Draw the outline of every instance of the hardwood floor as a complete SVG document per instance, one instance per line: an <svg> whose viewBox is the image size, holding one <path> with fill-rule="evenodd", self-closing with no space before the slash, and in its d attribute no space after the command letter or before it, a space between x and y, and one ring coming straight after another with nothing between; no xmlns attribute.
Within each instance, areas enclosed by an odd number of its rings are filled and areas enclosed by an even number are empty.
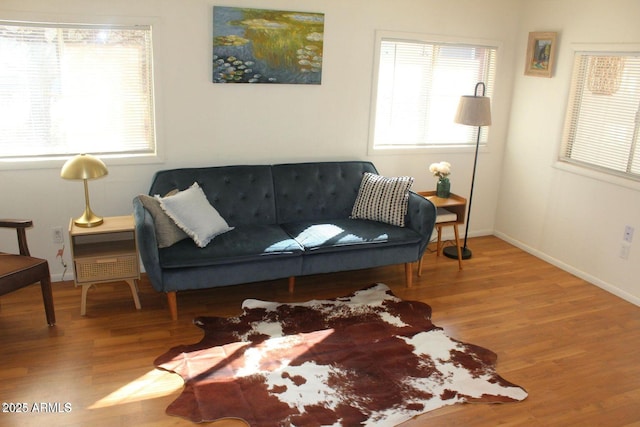
<svg viewBox="0 0 640 427"><path fill-rule="evenodd" d="M248 297L281 301L294 301L341 296L377 281L388 284L399 298L425 301L433 307L433 321L454 338L491 349L498 354L498 374L528 390L529 396L524 402L492 405L478 404L456 405L436 410L405 423L403 427L428 426L640 426L640 307L633 305L521 251L493 236L468 240L474 257L464 263L465 270L458 271L457 261L429 253L425 259L422 278L415 278L413 288L404 287L404 266L394 266L354 272L298 278L294 295L287 292L287 279L178 294L179 320L171 322L164 295L156 293L145 279L140 282L141 311L136 311L126 283L101 285L89 291L86 317L80 317L80 290L69 281L53 283L58 326L47 328L39 286L35 285L0 298L0 382L0 426L171 426L194 425L188 421L165 415L165 407L180 394L182 380L176 375L153 369L153 360L172 346L197 342L203 334L190 321L196 315L230 316L239 314L241 301ZM29 413L5 413L8 404L26 404Z"/></svg>

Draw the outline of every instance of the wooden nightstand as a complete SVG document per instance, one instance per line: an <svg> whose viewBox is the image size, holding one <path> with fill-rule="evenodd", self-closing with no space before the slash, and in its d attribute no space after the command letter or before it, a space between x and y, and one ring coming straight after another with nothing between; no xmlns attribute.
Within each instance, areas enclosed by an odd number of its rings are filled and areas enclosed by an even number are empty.
<svg viewBox="0 0 640 427"><path fill-rule="evenodd" d="M436 219L437 239L437 257L442 252L443 242L441 241L442 227L451 225L454 229L455 241L457 250L459 269L462 270L462 250L460 246L458 224L464 224L466 215L467 199L452 193L449 198L441 198L436 196L436 191L417 192L432 202L440 212L438 216L442 216L443 220ZM422 259L419 260L418 275L421 276L422 268ZM445 218L451 214L451 218ZM442 211L443 208L446 212ZM442 213L446 215L440 215Z"/></svg>
<svg viewBox="0 0 640 427"><path fill-rule="evenodd" d="M125 281L129 284L136 308L141 308L137 290L137 284L140 274L136 236L133 216L104 217L104 223L96 227L86 228L76 226L71 219L69 227L70 242L76 286L82 286L81 315L86 315L86 301L88 289L95 284L108 282Z"/></svg>

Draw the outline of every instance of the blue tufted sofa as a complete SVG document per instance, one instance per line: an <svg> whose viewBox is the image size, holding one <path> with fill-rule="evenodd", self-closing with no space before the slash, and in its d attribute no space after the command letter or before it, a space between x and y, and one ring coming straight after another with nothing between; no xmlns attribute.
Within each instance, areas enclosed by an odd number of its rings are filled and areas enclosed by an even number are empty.
<svg viewBox="0 0 640 427"><path fill-rule="evenodd" d="M410 193L404 228L380 222L349 218L365 172L378 173L372 163L360 161L249 165L175 169L156 172L148 194L164 195L175 189L184 190L197 181L210 202L233 229L216 237L203 249L188 238L165 248L159 248L153 218L138 198L134 198L134 215L141 259L151 283L157 291L166 293L172 318L177 319L176 292L283 278L289 278L289 289L292 293L296 276L369 268L377 266L405 263L406 285L411 287L412 263L419 260L428 244L435 224L436 210L432 203L415 193Z"/></svg>

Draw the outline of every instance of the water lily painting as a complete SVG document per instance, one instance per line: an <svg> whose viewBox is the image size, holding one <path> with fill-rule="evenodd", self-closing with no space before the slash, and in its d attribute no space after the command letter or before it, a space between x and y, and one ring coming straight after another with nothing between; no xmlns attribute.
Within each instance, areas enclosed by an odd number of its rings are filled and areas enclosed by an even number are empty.
<svg viewBox="0 0 640 427"><path fill-rule="evenodd" d="M318 13L213 6L213 73L212 78L214 83L270 83L293 84L320 84L322 75L324 24L324 14Z"/></svg>

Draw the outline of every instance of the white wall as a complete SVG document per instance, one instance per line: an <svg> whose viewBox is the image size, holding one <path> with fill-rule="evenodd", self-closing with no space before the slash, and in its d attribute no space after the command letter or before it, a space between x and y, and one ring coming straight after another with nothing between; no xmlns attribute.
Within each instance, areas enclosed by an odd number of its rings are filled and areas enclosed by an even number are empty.
<svg viewBox="0 0 640 427"><path fill-rule="evenodd" d="M99 215L119 215L131 212L131 200L136 195L147 191L154 170L187 166L284 162L289 161L359 159L372 160L384 175L411 175L415 177L414 190L434 189L436 181L428 172L428 164L446 159L453 164L452 191L468 195L473 153L382 156L368 156L367 149L375 29L380 29L489 39L501 42L497 84L493 101L493 125L491 129L491 150L481 155L471 230L476 234L491 234L493 226L504 142L506 136L513 78L513 57L520 5L512 0L448 0L347 0L272 0L268 2L253 0L220 3L226 5L321 12L325 13L325 43L322 85L215 85L211 83L211 22L213 1L195 0L1 0L0 19L81 20L88 16L95 20L110 20L113 16L154 17L156 27L160 109L158 119L164 150L164 163L122 166L107 163L110 172L106 178L90 182L91 206ZM80 215L84 206L82 184L59 179L60 163L48 169L0 170L0 187L3 195L0 217L25 217L34 219L35 227L28 232L32 254L49 259L54 280L60 280L63 268L55 256L59 246L52 243L51 228L60 225L67 227L70 217ZM7 231L0 231L0 247L9 249L15 237ZM68 250L64 258L70 265ZM64 279L72 278L68 271Z"/></svg>
<svg viewBox="0 0 640 427"><path fill-rule="evenodd" d="M505 153L503 174L495 226L496 234L640 306L640 184L604 181L597 174L589 177L555 167L572 71L572 43L640 43L640 27L637 22L640 15L640 2L632 0L539 0L524 3L517 41L513 103ZM528 31L559 31L556 70L552 79L523 76ZM636 235L627 261L619 257L624 227L627 223L635 228Z"/></svg>

